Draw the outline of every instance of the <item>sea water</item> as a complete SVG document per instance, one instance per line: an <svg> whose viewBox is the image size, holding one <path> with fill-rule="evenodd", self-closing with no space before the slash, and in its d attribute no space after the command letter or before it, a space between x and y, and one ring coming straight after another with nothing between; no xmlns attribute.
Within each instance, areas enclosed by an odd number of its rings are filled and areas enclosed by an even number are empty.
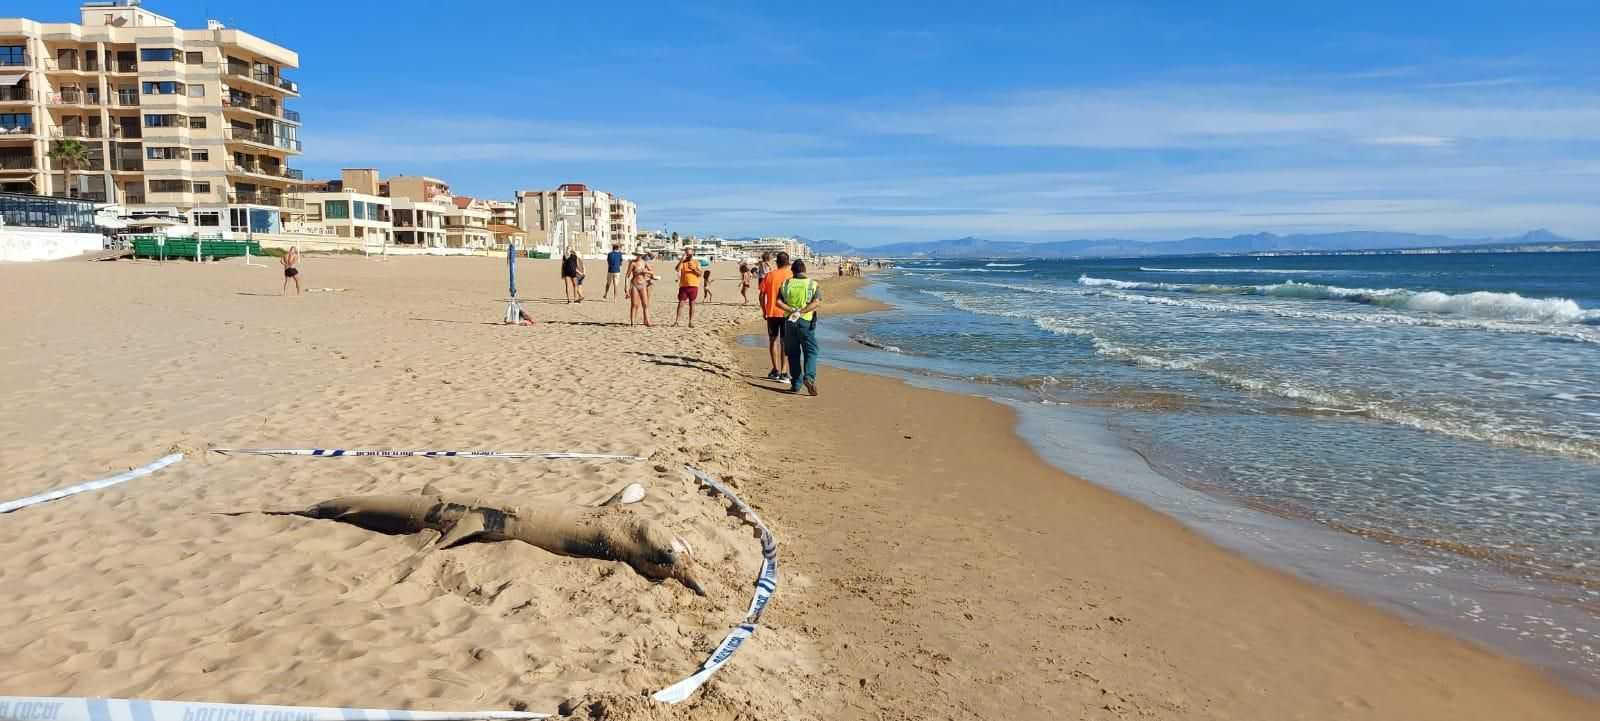
<svg viewBox="0 0 1600 721"><path fill-rule="evenodd" d="M1299 573L1374 597L1550 667L1594 692L1600 685L1600 348L1600 254L1516 254L1165 258L1056 261L910 261L881 276L871 292L901 310L830 321L834 360L996 397L1019 406L1025 435L1049 460L1188 520L1230 546L1265 556ZM1126 455L1084 453L1088 427Z"/></svg>

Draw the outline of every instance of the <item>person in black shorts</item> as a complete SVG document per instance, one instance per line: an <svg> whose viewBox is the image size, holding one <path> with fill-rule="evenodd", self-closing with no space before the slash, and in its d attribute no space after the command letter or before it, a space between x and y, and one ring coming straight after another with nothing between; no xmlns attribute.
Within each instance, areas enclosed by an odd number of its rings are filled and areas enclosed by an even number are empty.
<svg viewBox="0 0 1600 721"><path fill-rule="evenodd" d="M575 250L570 250L562 262L561 271L566 298L569 303L576 302L580 303L584 300L581 285L584 274L582 261Z"/></svg>
<svg viewBox="0 0 1600 721"><path fill-rule="evenodd" d="M297 266L299 259L298 249L292 247L280 258L284 269L284 281L282 294L287 296L287 288L292 278L296 289L296 296L301 295L302 290Z"/></svg>

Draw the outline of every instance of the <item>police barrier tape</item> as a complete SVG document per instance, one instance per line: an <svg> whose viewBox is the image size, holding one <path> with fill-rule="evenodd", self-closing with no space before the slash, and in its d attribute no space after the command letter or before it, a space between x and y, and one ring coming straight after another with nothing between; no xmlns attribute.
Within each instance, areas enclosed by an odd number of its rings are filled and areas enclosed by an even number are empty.
<svg viewBox="0 0 1600 721"><path fill-rule="evenodd" d="M7 721L465 721L550 718L549 714L529 712L425 711L307 707L122 699L11 697L0 696L0 719Z"/></svg>
<svg viewBox="0 0 1600 721"><path fill-rule="evenodd" d="M182 460L184 454L176 453L163 457L148 465L113 476L83 483L28 497L0 503L0 513L8 513L25 507L123 483L145 475L148 475Z"/></svg>
<svg viewBox="0 0 1600 721"><path fill-rule="evenodd" d="M611 460L629 462L645 461L644 457L622 455L570 452L479 451L456 451L434 450L411 451L321 449L211 449L215 452L224 454L275 455L333 457L447 457L470 458L539 458L551 460L572 459Z"/></svg>
<svg viewBox="0 0 1600 721"><path fill-rule="evenodd" d="M467 721L551 718L551 713L496 711L471 712L364 709L58 697L0 697L0 721ZM775 536L752 508L725 486L695 468L684 466L696 479L734 504L759 531L763 560L745 622L732 629L693 674L652 694L653 700L675 705L690 698L758 628L758 621L777 588L777 561ZM436 452L368 452L340 452L346 455L423 455ZM178 453L137 471L148 473L182 458ZM493 452L467 452L473 454L459 457L524 457L537 454L500 455ZM285 455L331 455L325 451L308 452L273 452ZM597 454L554 454L563 457L604 457Z"/></svg>

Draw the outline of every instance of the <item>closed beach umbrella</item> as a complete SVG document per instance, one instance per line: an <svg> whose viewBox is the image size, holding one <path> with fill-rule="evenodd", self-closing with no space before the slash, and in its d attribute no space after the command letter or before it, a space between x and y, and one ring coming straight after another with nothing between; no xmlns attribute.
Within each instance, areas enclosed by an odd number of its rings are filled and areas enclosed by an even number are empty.
<svg viewBox="0 0 1600 721"><path fill-rule="evenodd" d="M516 248L515 244L511 244L508 248L508 253L507 257L508 261L509 291L511 298L515 299L517 293L515 273L516 263Z"/></svg>

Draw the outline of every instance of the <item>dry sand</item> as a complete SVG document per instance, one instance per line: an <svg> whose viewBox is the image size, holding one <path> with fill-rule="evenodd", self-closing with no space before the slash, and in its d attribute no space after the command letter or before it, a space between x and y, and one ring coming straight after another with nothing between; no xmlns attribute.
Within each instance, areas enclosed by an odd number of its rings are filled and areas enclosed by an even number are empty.
<svg viewBox="0 0 1600 721"><path fill-rule="evenodd" d="M114 696L307 705L551 710L573 699L580 714L633 718L980 718L1499 719L1596 718L1596 709L1516 664L1223 552L1166 518L1045 466L1012 433L1010 412L986 401L907 388L894 381L824 369L821 399L776 395L761 380L764 352L730 342L755 312L739 308L732 269L717 268L718 299L697 329L627 328L623 301L562 302L554 263L524 262L519 285L538 326L503 327L504 261L485 258L397 258L309 257L303 264L307 286L350 289L283 299L277 268L140 262L1 265L0 499L14 498L143 465L174 448L189 459L150 477L0 517L0 694ZM520 543L473 544L432 554L418 573L396 585L389 575L423 540L291 517L213 515L217 511L293 508L343 494L414 492L422 486L536 502L593 504L632 480L651 492L639 510L692 542L713 604L672 582L652 583L621 564L556 556ZM760 555L754 535L674 467L680 462L732 479L774 527L780 542L781 586L759 632L688 706L667 712L641 697L691 671L743 612ZM536 460L219 457L208 446L597 451L651 456L644 464ZM655 290L656 322L671 322L671 280ZM837 296L855 281L829 281L830 313L843 310Z"/></svg>
<svg viewBox="0 0 1600 721"><path fill-rule="evenodd" d="M563 700L602 693L638 695L685 677L743 616L760 558L755 536L677 469L685 461L721 476L744 435L713 370L687 364L683 356L728 356L715 330L742 317L718 304L700 329L627 328L625 301L561 303L556 264L525 261L519 281L536 327L504 326L505 261L485 258L399 258L384 262L314 255L303 262L305 284L349 290L280 298L278 268L138 262L0 265L4 376L0 381L0 498L10 499L138 467L175 448L190 455L176 466L125 485L0 515L0 694L108 696L336 706L555 710ZM436 553L405 583L391 584L392 571L425 540L293 517L212 515L220 511L296 508L341 495L415 493L428 482L450 493L512 497L521 501L593 504L634 480L647 485L649 497L635 507L692 543L710 599L699 598L675 582L651 583L622 564L557 556L521 543L472 544ZM650 456L648 463L522 460L226 457L203 451L209 447L574 450ZM798 644L773 631L759 653L743 652L721 681L784 692L782 671L799 663ZM657 320L671 321L671 282L656 291Z"/></svg>

